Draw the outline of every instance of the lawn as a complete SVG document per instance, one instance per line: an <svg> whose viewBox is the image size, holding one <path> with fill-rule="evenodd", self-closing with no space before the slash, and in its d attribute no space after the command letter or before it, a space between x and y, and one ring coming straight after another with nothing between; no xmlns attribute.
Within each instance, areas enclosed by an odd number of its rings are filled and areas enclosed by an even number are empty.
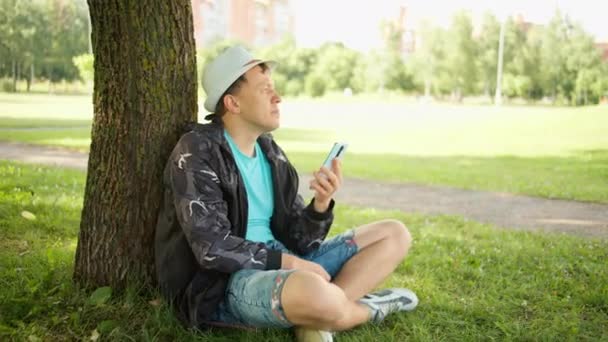
<svg viewBox="0 0 608 342"><path fill-rule="evenodd" d="M393 315L381 326L367 325L338 335L339 341L532 340L574 340L591 341L608 339L608 271L604 264L608 258L608 241L578 238L572 236L504 230L456 217L418 215L349 207L338 204L332 234L377 219L392 217L406 222L416 240L408 258L386 282L385 286L404 286L415 290L420 298L420 306L412 313ZM262 330L255 332L217 330L201 333L183 329L154 292L132 286L123 293L114 292L111 297L94 295L72 284L71 278L85 179L85 172L4 162L0 163L0 340L85 340L98 334L105 340L289 341L292 337L288 331ZM31 212L36 218L25 219L21 211Z"/></svg>
<svg viewBox="0 0 608 342"><path fill-rule="evenodd" d="M275 132L275 137L301 172L309 173L319 166L334 141L347 141L350 145L344 160L345 176L384 181L449 186L461 188L516 193L542 197L608 203L608 133L608 106L576 108L532 106L508 106L497 108L488 106L431 104L423 105L411 101L394 99L385 102L356 98L332 100L287 99L282 103L283 127ZM89 97L80 96L16 95L0 94L0 140L18 141L36 144L55 145L84 150L90 146L90 127L92 108Z"/></svg>

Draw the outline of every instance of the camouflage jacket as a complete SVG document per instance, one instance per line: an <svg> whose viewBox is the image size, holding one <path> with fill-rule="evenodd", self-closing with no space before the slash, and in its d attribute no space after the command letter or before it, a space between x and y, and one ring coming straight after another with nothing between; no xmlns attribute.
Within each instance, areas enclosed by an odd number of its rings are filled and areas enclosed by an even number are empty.
<svg viewBox="0 0 608 342"><path fill-rule="evenodd" d="M203 125L197 123L183 135L173 150L166 165L163 176L164 194L156 228L155 241L155 260L158 283L162 294L175 308L180 319L190 326L201 327L223 297L230 274L242 269L276 270L281 267L281 252L266 248L266 244L245 240L248 210L246 191L221 125L212 123ZM269 134L264 134L257 139L271 166L274 190L274 209L271 221L271 229L275 237L296 254L305 254L317 248L325 238L333 220L333 200L327 212L319 213L314 210L312 201L307 207L298 193L298 174Z"/></svg>

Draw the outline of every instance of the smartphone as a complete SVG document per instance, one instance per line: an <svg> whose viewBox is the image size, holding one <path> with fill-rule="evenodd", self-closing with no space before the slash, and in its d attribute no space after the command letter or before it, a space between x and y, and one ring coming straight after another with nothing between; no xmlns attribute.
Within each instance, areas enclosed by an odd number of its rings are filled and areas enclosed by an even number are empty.
<svg viewBox="0 0 608 342"><path fill-rule="evenodd" d="M333 159L339 159L343 156L349 144L341 142L336 142L333 146L328 155L326 159L322 165L329 169L331 169Z"/></svg>

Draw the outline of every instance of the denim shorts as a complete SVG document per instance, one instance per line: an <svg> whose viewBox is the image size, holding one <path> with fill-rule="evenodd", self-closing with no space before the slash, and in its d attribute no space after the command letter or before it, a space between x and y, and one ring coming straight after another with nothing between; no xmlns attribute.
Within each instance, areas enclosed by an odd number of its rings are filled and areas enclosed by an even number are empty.
<svg viewBox="0 0 608 342"><path fill-rule="evenodd" d="M294 325L287 320L281 304L281 292L284 284L289 275L296 270L258 270L246 269L235 272L230 278L224 299L210 318L210 324L217 323L224 325L263 328L288 328ZM347 261L358 252L358 248L353 238L354 232L350 230L322 243L318 249L306 255L299 256L300 258L320 264L333 279L339 272ZM280 242L275 240L267 243L268 248L282 251L283 253L294 254L290 251Z"/></svg>

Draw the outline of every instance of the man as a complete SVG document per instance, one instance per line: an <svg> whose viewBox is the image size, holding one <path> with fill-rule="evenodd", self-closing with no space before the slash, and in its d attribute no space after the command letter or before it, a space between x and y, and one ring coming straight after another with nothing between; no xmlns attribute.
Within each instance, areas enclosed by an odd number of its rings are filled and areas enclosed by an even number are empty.
<svg viewBox="0 0 608 342"><path fill-rule="evenodd" d="M333 160L331 170L323 167L314 173L310 188L315 192L311 203L306 206L298 193L298 174L269 133L279 127L281 99L273 87L269 71L275 62L255 59L243 47L236 46L228 49L205 66L202 82L207 95L204 107L211 112L209 124L192 126L181 138L173 150L164 172L165 195L156 230L156 268L161 291L177 310L179 317L191 326L219 325L261 327L298 327L296 335L302 338L313 336L332 337L324 332L344 330L369 321L379 323L391 312L414 309L418 301L414 293L406 289L393 289L367 294L388 276L404 258L411 244L411 236L402 222L387 220L368 224L324 241L333 220L334 194L342 183L341 162Z"/></svg>

